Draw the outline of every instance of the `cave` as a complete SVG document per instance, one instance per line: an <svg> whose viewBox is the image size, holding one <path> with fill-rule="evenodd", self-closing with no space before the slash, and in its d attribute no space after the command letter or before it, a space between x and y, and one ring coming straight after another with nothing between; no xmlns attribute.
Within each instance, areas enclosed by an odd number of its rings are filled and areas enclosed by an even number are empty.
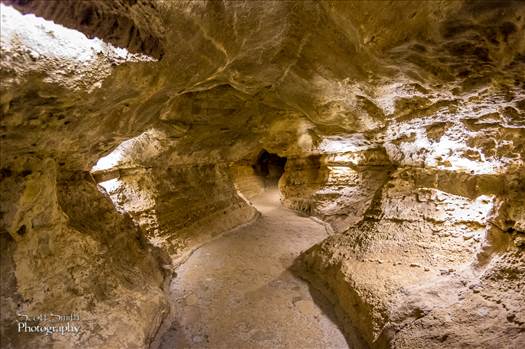
<svg viewBox="0 0 525 349"><path fill-rule="evenodd" d="M525 1L456 0L452 1L232 1L94 0L90 1L0 0L0 197L0 348L128 348L132 349L217 348L362 349L525 348Z"/></svg>
<svg viewBox="0 0 525 349"><path fill-rule="evenodd" d="M262 150L258 155L255 164L251 166L254 169L255 175L261 177L267 184L265 185L277 185L278 181L284 173L287 159L276 154L270 153L266 150Z"/></svg>

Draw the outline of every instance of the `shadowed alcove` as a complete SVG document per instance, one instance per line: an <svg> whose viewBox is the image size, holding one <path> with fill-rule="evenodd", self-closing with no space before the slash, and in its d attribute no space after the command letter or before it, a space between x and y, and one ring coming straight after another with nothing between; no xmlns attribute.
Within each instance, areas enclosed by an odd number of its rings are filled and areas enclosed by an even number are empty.
<svg viewBox="0 0 525 349"><path fill-rule="evenodd" d="M282 157L276 154L270 153L266 150L262 150L257 157L256 163L252 166L256 175L262 178L264 181L265 186L276 186L279 180L283 174L287 160L286 157Z"/></svg>

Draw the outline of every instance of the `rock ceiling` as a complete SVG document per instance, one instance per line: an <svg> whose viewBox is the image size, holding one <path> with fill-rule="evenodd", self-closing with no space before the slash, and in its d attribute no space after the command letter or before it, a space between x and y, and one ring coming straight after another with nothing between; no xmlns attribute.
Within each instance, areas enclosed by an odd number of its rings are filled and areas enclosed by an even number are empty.
<svg viewBox="0 0 525 349"><path fill-rule="evenodd" d="M201 152L225 159L238 159L262 145L282 154L292 155L321 152L322 141L361 136L355 146L384 145L393 161L448 167L456 165L484 171L483 165L503 171L507 163L521 162L524 100L525 37L521 35L525 16L523 4L519 2L366 2L213 2L129 1L57 2L48 7L43 1L5 1L23 11L34 13L141 54L151 55L156 61L122 63L105 54L89 62L89 70L76 58L31 53L33 49L13 40L5 52L3 62L3 138L20 140L4 144L9 155L31 152L58 154L72 166L88 169L96 160L121 142L152 128L162 130L180 155ZM31 113L31 120L20 117Z"/></svg>

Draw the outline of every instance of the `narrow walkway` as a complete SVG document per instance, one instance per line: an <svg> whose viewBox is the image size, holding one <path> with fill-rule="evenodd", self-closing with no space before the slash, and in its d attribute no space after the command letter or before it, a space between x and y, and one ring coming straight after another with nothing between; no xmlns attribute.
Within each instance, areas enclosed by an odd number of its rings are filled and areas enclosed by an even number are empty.
<svg viewBox="0 0 525 349"><path fill-rule="evenodd" d="M171 284L172 310L171 326L154 344L153 348L166 349L198 348L225 349L287 348L294 349L327 348L332 349L349 347L338 328L326 314L328 307L318 300L314 301L306 283L295 276L288 270L299 253L325 238L326 234L323 226L306 217L302 217L280 205L278 192L274 190L266 193L252 201L263 216L254 223L229 233L199 248L177 271L177 276Z"/></svg>

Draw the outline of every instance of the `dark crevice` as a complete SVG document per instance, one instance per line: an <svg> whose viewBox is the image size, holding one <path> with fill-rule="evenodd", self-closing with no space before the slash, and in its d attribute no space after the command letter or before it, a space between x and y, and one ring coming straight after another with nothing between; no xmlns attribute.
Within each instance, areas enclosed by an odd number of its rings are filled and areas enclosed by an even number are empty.
<svg viewBox="0 0 525 349"><path fill-rule="evenodd" d="M266 150L262 150L258 156L256 162L253 166L256 174L257 175L266 179L271 180L277 181L283 174L287 159L276 154L270 153Z"/></svg>
<svg viewBox="0 0 525 349"><path fill-rule="evenodd" d="M18 228L17 233L17 234L21 236L25 235L27 230L26 225L22 225L22 226Z"/></svg>

